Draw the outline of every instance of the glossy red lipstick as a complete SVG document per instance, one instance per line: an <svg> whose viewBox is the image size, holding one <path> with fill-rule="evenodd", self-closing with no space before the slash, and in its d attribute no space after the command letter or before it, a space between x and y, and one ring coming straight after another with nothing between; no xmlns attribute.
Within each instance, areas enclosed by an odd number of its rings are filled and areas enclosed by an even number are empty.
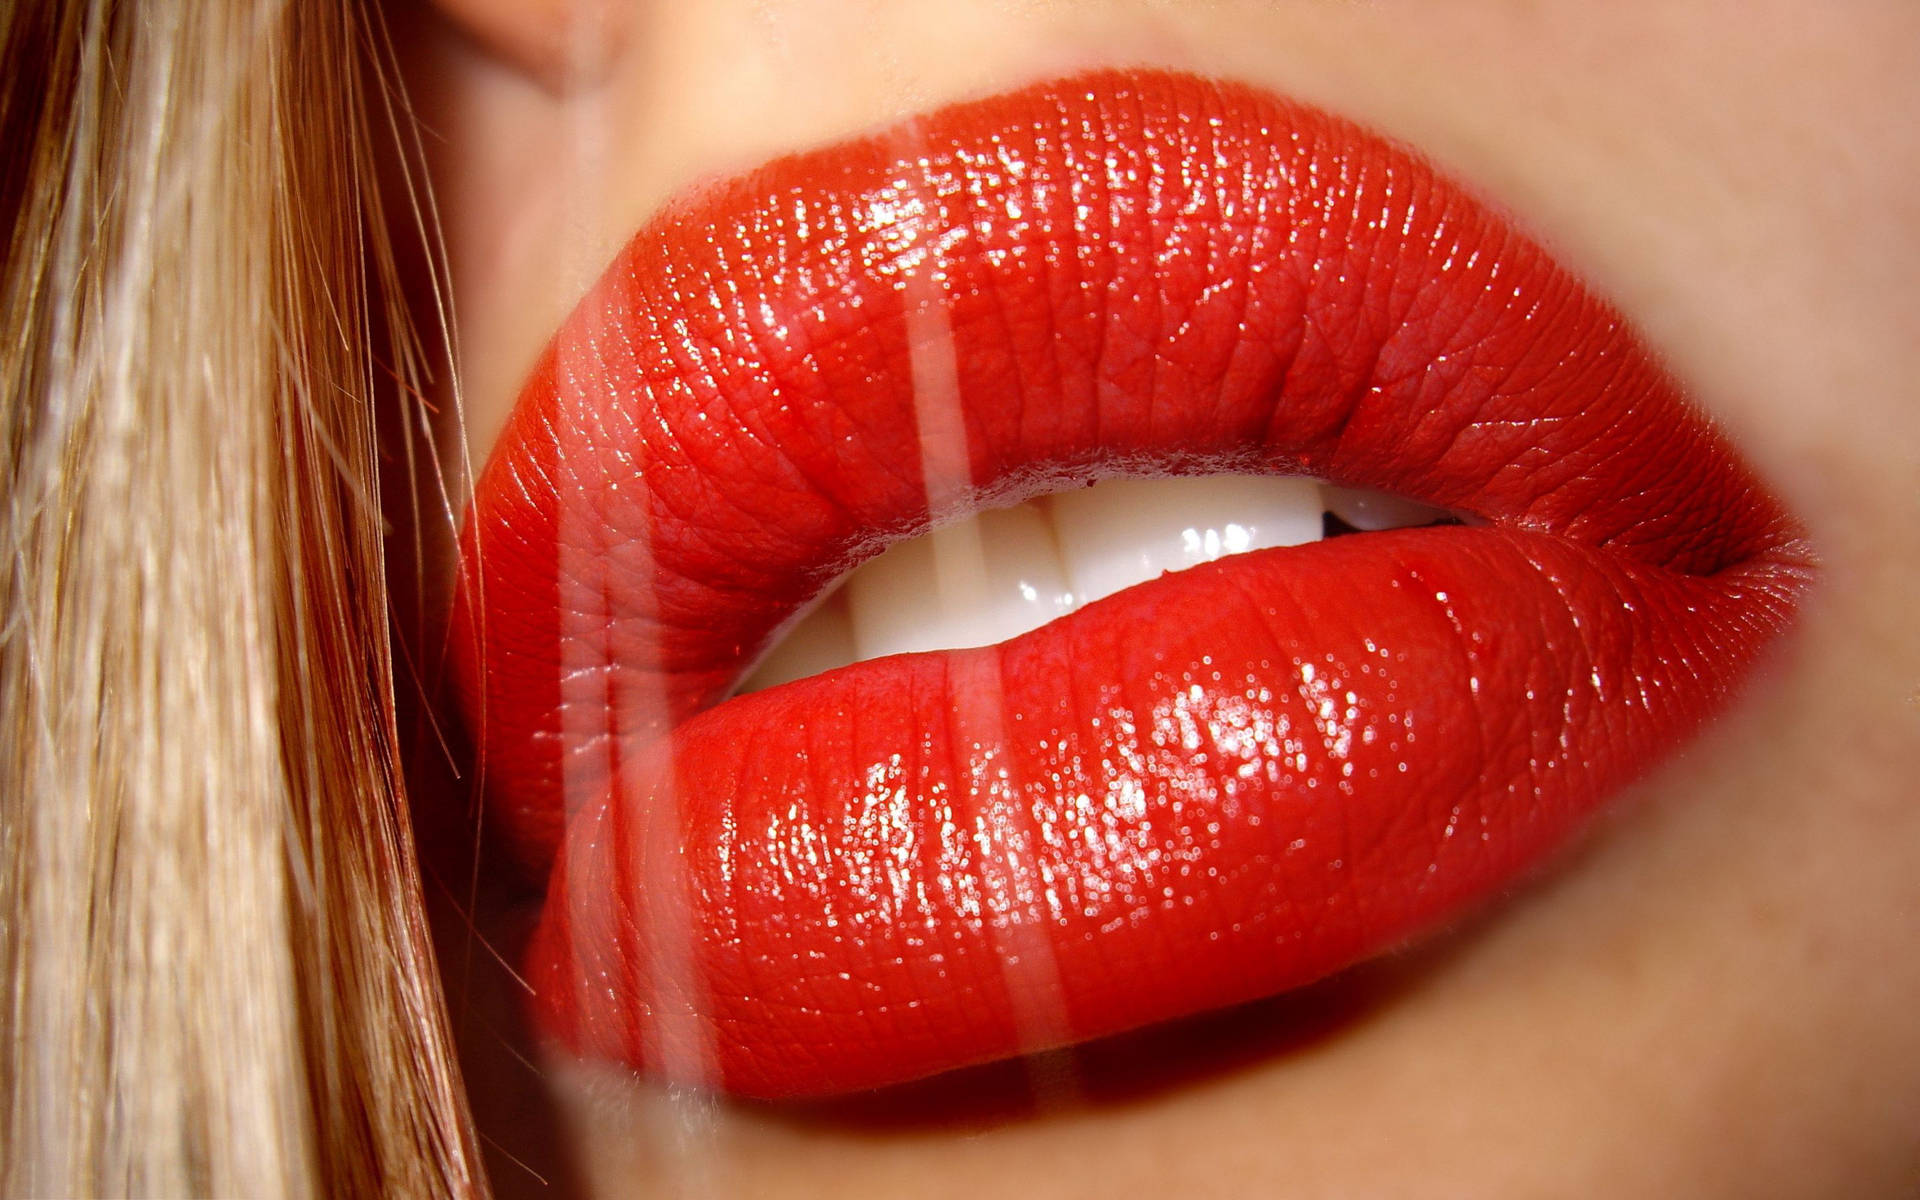
<svg viewBox="0 0 1920 1200"><path fill-rule="evenodd" d="M523 860L552 874L527 967L544 1027L576 1050L757 1097L815 1095L874 1087L1246 1000L1314 980L1447 918L1561 845L1592 809L1700 726L1789 622L1809 572L1797 529L1611 311L1499 218L1412 154L1339 120L1250 89L1158 73L1104 73L947 109L876 136L781 161L675 206L639 233L551 342L476 490L463 541L458 674L493 806ZM998 647L884 658L720 702L772 635L848 566L945 518L1112 474L1302 473L1477 514L1486 525L1393 531L1237 556L1139 585Z"/></svg>

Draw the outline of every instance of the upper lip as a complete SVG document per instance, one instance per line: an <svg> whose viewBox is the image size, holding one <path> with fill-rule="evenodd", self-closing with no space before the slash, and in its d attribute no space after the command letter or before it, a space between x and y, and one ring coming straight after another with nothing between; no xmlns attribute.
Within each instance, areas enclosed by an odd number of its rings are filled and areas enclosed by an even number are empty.
<svg viewBox="0 0 1920 1200"><path fill-rule="evenodd" d="M1809 568L1797 528L1613 313L1522 236L1412 154L1332 117L1238 86L1150 72L1104 72L949 109L864 140L780 161L673 208L639 233L552 341L477 488L464 536L456 663L494 804L521 856L544 867L567 837L529 963L548 1029L580 1048L762 1096L869 1087L1252 997L1338 969L1485 894L1570 835L1584 813L1698 727L1790 619ZM1479 514L1487 526L1398 532L1230 559L1123 593L1001 647L879 660L715 706L774 629L851 562L944 516L1109 472L1225 470L1301 472ZM930 391L948 417L927 437Z"/></svg>

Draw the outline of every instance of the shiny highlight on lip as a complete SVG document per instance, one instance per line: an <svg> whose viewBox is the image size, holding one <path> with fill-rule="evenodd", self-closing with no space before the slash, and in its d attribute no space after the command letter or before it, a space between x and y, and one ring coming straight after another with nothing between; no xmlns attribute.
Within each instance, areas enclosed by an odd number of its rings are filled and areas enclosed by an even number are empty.
<svg viewBox="0 0 1920 1200"><path fill-rule="evenodd" d="M1720 708L1792 614L1808 572L1797 529L1618 319L1535 246L1412 154L1337 119L1248 88L1153 72L1107 72L946 109L874 136L781 161L676 205L639 233L551 343L475 493L456 614L461 687L497 815L524 862L552 876L527 968L544 1028L578 1051L760 1097L818 1095L884 1085L1237 1002L1312 981L1447 918L1553 851L1600 804ZM997 647L880 658L719 703L795 611L852 563L958 514L1102 477L1213 471L1306 474L1482 516L1487 525L1398 530L1234 556L1133 587Z"/></svg>

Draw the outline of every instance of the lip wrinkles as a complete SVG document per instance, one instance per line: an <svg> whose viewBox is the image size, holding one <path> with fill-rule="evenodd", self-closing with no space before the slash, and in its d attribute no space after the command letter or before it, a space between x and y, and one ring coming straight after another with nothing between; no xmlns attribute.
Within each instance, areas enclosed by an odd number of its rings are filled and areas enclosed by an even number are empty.
<svg viewBox="0 0 1920 1200"><path fill-rule="evenodd" d="M498 828L548 894L526 965L542 1027L575 1051L757 1097L820 1095L885 1085L1268 995L1324 976L1447 919L1539 861L1719 709L1791 618L1812 570L1799 530L1617 317L1507 223L1413 154L1334 117L1240 86L1157 72L1103 72L946 109L870 137L783 160L677 203L639 232L547 347L477 488L463 536L455 669ZM1486 524L1392 531L1236 556L1139 585L996 647L882 658L721 702L759 652L807 601L851 565L944 519L1109 475L1222 472L1302 473L1479 515Z"/></svg>

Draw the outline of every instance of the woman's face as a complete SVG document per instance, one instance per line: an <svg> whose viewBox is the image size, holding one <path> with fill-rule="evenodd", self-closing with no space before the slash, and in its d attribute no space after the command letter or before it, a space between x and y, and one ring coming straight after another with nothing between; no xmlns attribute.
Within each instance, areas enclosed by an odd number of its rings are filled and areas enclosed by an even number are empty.
<svg viewBox="0 0 1920 1200"><path fill-rule="evenodd" d="M1025 1194L1889 1195L1920 1187L1920 963L1911 931L1920 896L1920 635L1909 613L1920 588L1920 337L1920 139L1913 134L1920 13L1905 4L1685 3L1619 8L1490 0L1445 5L1059 2L845 3L442 0L451 25L427 24L419 44L464 372L465 426L443 429L443 449L484 462L541 347L623 243L675 192L944 105L1103 65L1148 65L1245 82L1341 114L1422 151L1516 221L1621 310L1806 528L1822 565L1797 627L1705 735L1649 776L1551 873L1422 949L1209 1030L1126 1044L1106 1054L1191 1061L1103 1065L1127 1087L1057 1086L1030 1112L965 1099L911 1114L786 1109L672 1099L651 1084L545 1052L535 1072L480 1035L469 1074L489 1137L546 1174L611 1196L655 1185L714 1195ZM509 1193L527 1178L501 1157L495 1181Z"/></svg>

